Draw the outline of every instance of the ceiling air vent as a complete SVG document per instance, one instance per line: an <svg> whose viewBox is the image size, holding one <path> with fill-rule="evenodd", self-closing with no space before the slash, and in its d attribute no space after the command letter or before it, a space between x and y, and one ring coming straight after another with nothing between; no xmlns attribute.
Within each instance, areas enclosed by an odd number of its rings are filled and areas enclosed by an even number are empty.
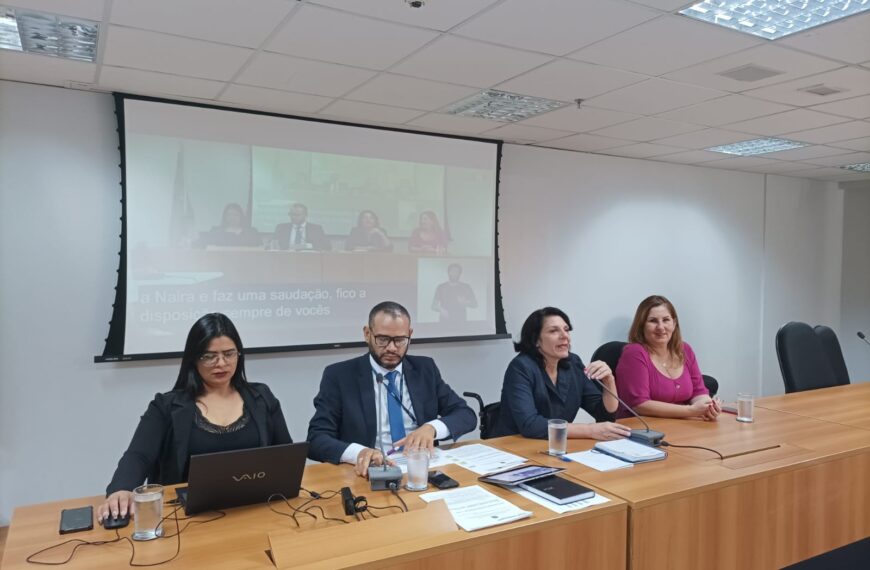
<svg viewBox="0 0 870 570"><path fill-rule="evenodd" d="M823 84L819 84L811 86L798 90L805 92L821 96L827 96L845 91L844 89L830 87Z"/></svg>
<svg viewBox="0 0 870 570"><path fill-rule="evenodd" d="M718 75L743 82L753 82L779 75L785 72L763 67L752 64L742 66L719 73Z"/></svg>

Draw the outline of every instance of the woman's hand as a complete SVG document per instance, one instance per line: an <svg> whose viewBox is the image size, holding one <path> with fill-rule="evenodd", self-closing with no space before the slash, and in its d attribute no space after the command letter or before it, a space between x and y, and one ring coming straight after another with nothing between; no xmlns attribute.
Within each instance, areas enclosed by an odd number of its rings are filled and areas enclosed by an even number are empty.
<svg viewBox="0 0 870 570"><path fill-rule="evenodd" d="M630 436L631 432L630 428L624 425L612 422L601 422L593 424L587 424L589 432L587 437L597 440L603 441L621 439Z"/></svg>
<svg viewBox="0 0 870 570"><path fill-rule="evenodd" d="M613 372L605 361L597 360L599 361L594 361L589 364L584 371L588 378L605 382L609 384L613 382L614 378Z"/></svg>
<svg viewBox="0 0 870 570"><path fill-rule="evenodd" d="M108 496L105 502L98 506L97 511L97 522L100 523L105 519L111 516L113 518L124 517L131 513L132 509L132 492L123 490L115 492Z"/></svg>

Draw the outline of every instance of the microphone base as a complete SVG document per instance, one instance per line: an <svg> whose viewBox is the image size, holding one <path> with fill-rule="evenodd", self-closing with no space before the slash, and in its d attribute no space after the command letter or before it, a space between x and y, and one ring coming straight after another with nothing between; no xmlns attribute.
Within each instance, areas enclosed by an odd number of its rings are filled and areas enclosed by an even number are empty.
<svg viewBox="0 0 870 570"><path fill-rule="evenodd" d="M368 468L368 476L372 491L390 490L392 484L398 490L401 486L403 475L399 467L393 466L374 466Z"/></svg>
<svg viewBox="0 0 870 570"><path fill-rule="evenodd" d="M629 439L649 446L656 447L660 445L666 435L661 432L652 430L640 429L632 429Z"/></svg>

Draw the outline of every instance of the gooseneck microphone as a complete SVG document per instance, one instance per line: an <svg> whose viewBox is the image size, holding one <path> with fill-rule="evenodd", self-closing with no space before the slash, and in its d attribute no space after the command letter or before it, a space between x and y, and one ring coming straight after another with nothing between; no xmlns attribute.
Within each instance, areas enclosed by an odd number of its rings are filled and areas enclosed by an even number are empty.
<svg viewBox="0 0 870 570"><path fill-rule="evenodd" d="M629 439L651 446L660 446L666 434L658 431L651 430L645 420L639 415L619 397L616 393L611 390L599 379L591 379L596 382L606 391L615 398L621 404L645 426L646 430L632 429Z"/></svg>
<svg viewBox="0 0 870 570"><path fill-rule="evenodd" d="M870 346L870 343L863 332L859 331L857 332L857 336Z"/></svg>
<svg viewBox="0 0 870 570"><path fill-rule="evenodd" d="M377 432L376 444L382 455L382 466L369 466L368 473L370 484L372 490L388 490L401 484L402 476L402 472L397 466L387 466L387 455L383 447L383 441L381 427L382 389L383 391L384 378L381 373L376 373L376 380L378 385L376 414L377 420L376 434Z"/></svg>

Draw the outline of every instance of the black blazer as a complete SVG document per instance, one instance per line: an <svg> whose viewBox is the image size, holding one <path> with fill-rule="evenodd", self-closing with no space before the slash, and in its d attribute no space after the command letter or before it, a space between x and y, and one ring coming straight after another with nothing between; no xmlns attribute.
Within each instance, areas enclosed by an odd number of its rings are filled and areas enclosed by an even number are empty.
<svg viewBox="0 0 870 570"><path fill-rule="evenodd" d="M156 395L141 418L130 444L120 460L113 477L106 491L107 495L119 490L132 490L146 481L166 485L183 482L189 459L188 449L191 430L194 426L195 401L184 391L172 391ZM265 384L249 383L240 393L258 431L261 447L292 442L279 402Z"/></svg>
<svg viewBox="0 0 870 570"><path fill-rule="evenodd" d="M306 222L305 231L305 242L311 244L314 250L325 251L329 251L332 249L330 241L321 225ZM280 249L285 250L289 249L293 223L283 223L276 226L274 234Z"/></svg>
<svg viewBox="0 0 870 570"><path fill-rule="evenodd" d="M315 413L309 424L308 438L309 444L309 458L338 464L342 454L350 443L357 443L367 447L376 447L376 399L371 365L367 354L362 356L328 366L324 371L319 392L314 400ZM437 419L444 422L454 440L476 428L477 422L476 415L468 406L443 380L437 367L431 358L420 356L405 356L403 363L404 377L418 425Z"/></svg>

